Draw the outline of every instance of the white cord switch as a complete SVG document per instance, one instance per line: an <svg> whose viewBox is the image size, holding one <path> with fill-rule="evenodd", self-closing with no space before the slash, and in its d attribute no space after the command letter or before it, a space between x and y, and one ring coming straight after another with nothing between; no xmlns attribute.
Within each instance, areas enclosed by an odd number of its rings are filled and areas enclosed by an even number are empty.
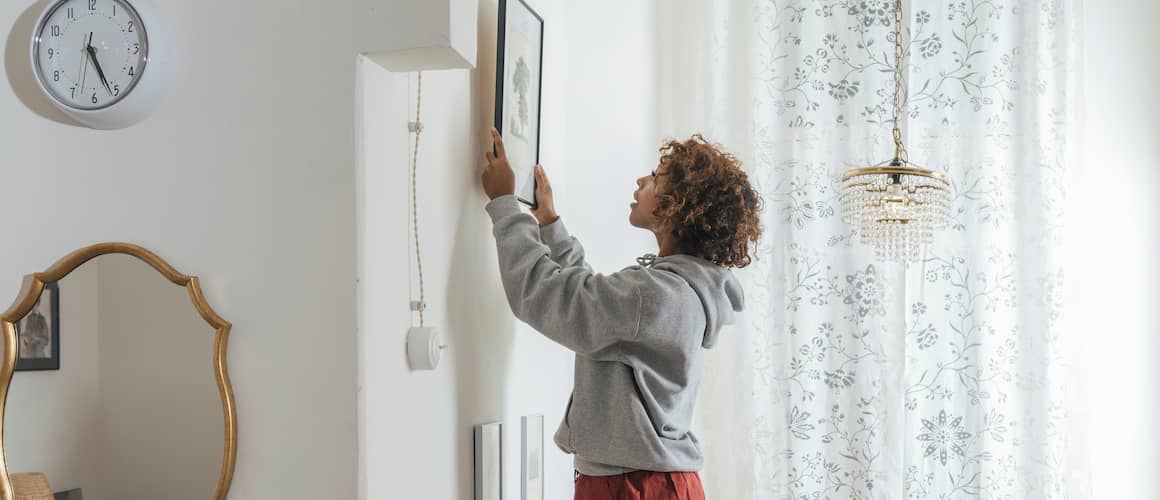
<svg viewBox="0 0 1160 500"><path fill-rule="evenodd" d="M407 340L407 353L410 366L413 371L428 370L435 370L440 362L442 351L448 347L441 343L440 335L435 328L427 327L413 327L408 331Z"/></svg>

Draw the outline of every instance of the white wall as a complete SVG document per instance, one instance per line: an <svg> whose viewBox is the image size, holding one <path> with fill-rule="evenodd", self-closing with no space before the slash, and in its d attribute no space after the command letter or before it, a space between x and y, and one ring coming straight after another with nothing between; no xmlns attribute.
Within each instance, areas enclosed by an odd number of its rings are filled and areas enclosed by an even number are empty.
<svg viewBox="0 0 1160 500"><path fill-rule="evenodd" d="M407 122L413 118L418 78L413 74L391 74L369 62L362 64L362 137L360 169L360 277L360 413L362 498L473 498L472 426L489 421L505 421L505 495L510 499L519 496L519 416L541 412L552 426L561 419L571 382L570 359L566 352L514 323L500 287L490 221L483 210L486 201L478 182L494 91L494 54L496 17L495 4L481 4L479 69L429 72L423 74L423 124L419 169L419 210L427 304L426 323L441 329L449 346L439 371L410 373L404 354L405 336L412 319L408 306L408 275L416 276L413 288L418 299L417 269L409 260L414 242L409 236L410 150ZM558 154L563 116L558 110L561 78L555 68L545 70L544 162ZM571 470L567 457L553 447L546 450L548 498L561 498L570 494ZM561 22L546 34L549 51L564 39ZM561 19L548 11L555 7L533 2L548 19Z"/></svg>
<svg viewBox="0 0 1160 500"><path fill-rule="evenodd" d="M212 496L218 481L224 445L221 401L213 368L214 329L200 317L183 287L175 286L143 261L125 255L106 255L83 267L98 266L100 379L98 416L89 428L96 438L97 471L92 482L82 485L86 497L95 500L144 500L162 497L172 500L202 500Z"/></svg>
<svg viewBox="0 0 1160 500"><path fill-rule="evenodd" d="M635 258L647 252L656 252L655 236L627 224L636 179L648 173L657 166L662 137L657 124L657 101L654 97L658 88L654 25L654 2L620 2L600 0L568 3L566 14L570 26L567 57L569 73L567 102L568 124L566 151L557 164L545 163L557 189L557 208L568 227L584 244L589 262L599 271L610 272L635 264Z"/></svg>
<svg viewBox="0 0 1160 500"><path fill-rule="evenodd" d="M1088 425L1095 499L1160 499L1160 432L1154 418L1160 411L1160 362L1160 327L1155 314L1160 296L1160 196L1160 104L1154 92L1160 85L1160 61L1154 56L1160 40L1154 21L1160 18L1160 3L1139 1L1111 0L1085 2L1085 23L1086 161L1079 179L1073 211L1078 225L1072 268L1076 271L1074 300L1069 310L1077 313L1085 352Z"/></svg>
<svg viewBox="0 0 1160 500"><path fill-rule="evenodd" d="M10 472L44 472L55 490L65 490L91 484L96 476L94 472L96 441L92 431L99 406L99 376L98 333L99 303L97 299L98 275L96 266L83 266L60 283L60 325L61 363L59 371L18 372L14 374L7 403L5 442L5 452Z"/></svg>
<svg viewBox="0 0 1160 500"><path fill-rule="evenodd" d="M480 70L428 73L427 166L420 179L430 322L444 328L452 346L440 372L408 373L401 340L409 323L403 284L406 271L406 122L407 78L366 71L357 81L365 102L356 116L351 81L356 69L352 36L353 3L257 0L252 2L154 0L175 29L181 53L174 91L154 117L126 131L98 132L65 125L38 97L27 66L25 34L46 1L0 3L0 26L10 27L3 58L8 85L0 85L0 142L6 186L8 207L22 207L19 217L0 217L0 233L26 235L5 248L0 273L15 295L22 275L43 269L71 250L98 241L127 240L151 248L184 272L201 276L210 303L235 326L230 347L230 368L238 403L240 447L231 498L356 498L361 483L364 498L470 498L472 424L494 420L507 421L507 495L517 495L519 415L543 412L549 437L561 416L571 378L570 355L512 321L501 297L477 173L491 116L494 0L481 1ZM647 116L650 60L646 43L648 3L531 1L548 22L545 86L543 161L555 181L561 212L588 247L592 262L601 270L616 270L652 247L648 235L629 230L626 220L633 179L653 166L658 139ZM355 352L356 204L354 123L362 125L361 217L362 335ZM570 459L548 446L548 498L566 497L572 485ZM362 418L362 449L355 418ZM357 412L356 382L363 395ZM612 196L607 186L624 186Z"/></svg>
<svg viewBox="0 0 1160 500"><path fill-rule="evenodd" d="M408 209L411 138L406 127L413 118L418 81L414 74L391 74L369 62L360 63L359 227L360 277L360 498L472 498L472 425L493 421L504 421L504 498L519 498L520 416L528 414L545 414L546 498L570 498L573 484L571 459L550 443L571 389L572 356L512 318L500 285L490 222L483 210L486 200L479 185L484 151L491 147L486 134L493 121L496 2L483 0L480 7L478 68L423 73L423 121L419 165L419 209L427 303L426 322L442 329L450 346L437 372L410 372L404 356L405 334L413 319L408 309L407 281L417 273L412 262ZM529 2L546 20L542 161L553 180L559 211L587 246L591 262L600 270L613 271L633 263L632 258L650 250L650 235L632 231L626 223L634 179L654 166L659 138L652 132L647 4L541 0Z"/></svg>
<svg viewBox="0 0 1160 500"><path fill-rule="evenodd" d="M0 218L0 233L8 235L0 260L0 283L14 299L24 274L42 270L69 251L97 241L131 241L151 248L183 272L201 276L209 303L234 325L228 356L239 416L239 453L231 499L349 499L357 497L357 459L355 319L354 51L349 29L353 15L350 1L318 2L299 0L153 0L175 29L180 55L173 92L154 116L135 128L105 133L69 126L42 117L27 64L27 35L44 2L0 1L5 79L0 84L0 171L4 177L6 214ZM9 425L8 437L20 431Z"/></svg>

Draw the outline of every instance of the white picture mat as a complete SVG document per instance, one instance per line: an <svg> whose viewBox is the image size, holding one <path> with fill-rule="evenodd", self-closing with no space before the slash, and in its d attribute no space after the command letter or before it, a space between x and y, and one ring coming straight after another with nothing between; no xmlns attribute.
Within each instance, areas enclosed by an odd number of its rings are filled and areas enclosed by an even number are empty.
<svg viewBox="0 0 1160 500"><path fill-rule="evenodd" d="M501 500L502 496L502 425L498 423L491 423L476 426L474 430L475 466L475 500Z"/></svg>
<svg viewBox="0 0 1160 500"><path fill-rule="evenodd" d="M522 432L523 436L522 455L522 500L544 500L544 418L541 414L522 417Z"/></svg>

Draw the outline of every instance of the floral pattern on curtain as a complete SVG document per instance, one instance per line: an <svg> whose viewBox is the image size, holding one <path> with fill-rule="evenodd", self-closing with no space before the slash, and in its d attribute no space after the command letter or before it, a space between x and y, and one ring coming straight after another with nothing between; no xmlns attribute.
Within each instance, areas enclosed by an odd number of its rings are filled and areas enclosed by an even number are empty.
<svg viewBox="0 0 1160 500"><path fill-rule="evenodd" d="M746 284L748 308L731 351L712 356L698 421L710 457L705 474L711 498L803 499L1055 499L1087 497L1086 467L1071 411L1069 345L1062 305L1065 273L1062 264L1064 203L1078 106L1079 0L904 2L905 94L903 129L911 161L952 179L953 221L917 264L879 263L839 216L838 193L842 172L892 157L894 2L879 0L737 0L675 3L688 9L661 48L681 63L661 72L695 79L708 96L703 105L682 107L676 95L660 97L673 133L701 129L741 157L766 200L765 233L755 265L739 272ZM717 387L744 391L743 397L723 394Z"/></svg>

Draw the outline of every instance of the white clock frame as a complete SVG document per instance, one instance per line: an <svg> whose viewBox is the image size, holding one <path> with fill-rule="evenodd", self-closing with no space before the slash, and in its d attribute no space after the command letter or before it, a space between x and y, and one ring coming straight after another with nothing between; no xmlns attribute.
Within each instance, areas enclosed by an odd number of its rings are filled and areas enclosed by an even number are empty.
<svg viewBox="0 0 1160 500"><path fill-rule="evenodd" d="M62 101L46 85L39 61L38 52L43 25L51 14L69 0L53 0L42 12L35 23L30 41L30 63L40 90L55 106L78 122L91 128L105 130L122 129L140 122L152 114L169 93L174 77L176 51L172 31L150 0L120 0L135 11L142 24L141 28L147 43L145 63L135 85L126 90L126 95L118 101L100 109L80 109Z"/></svg>

